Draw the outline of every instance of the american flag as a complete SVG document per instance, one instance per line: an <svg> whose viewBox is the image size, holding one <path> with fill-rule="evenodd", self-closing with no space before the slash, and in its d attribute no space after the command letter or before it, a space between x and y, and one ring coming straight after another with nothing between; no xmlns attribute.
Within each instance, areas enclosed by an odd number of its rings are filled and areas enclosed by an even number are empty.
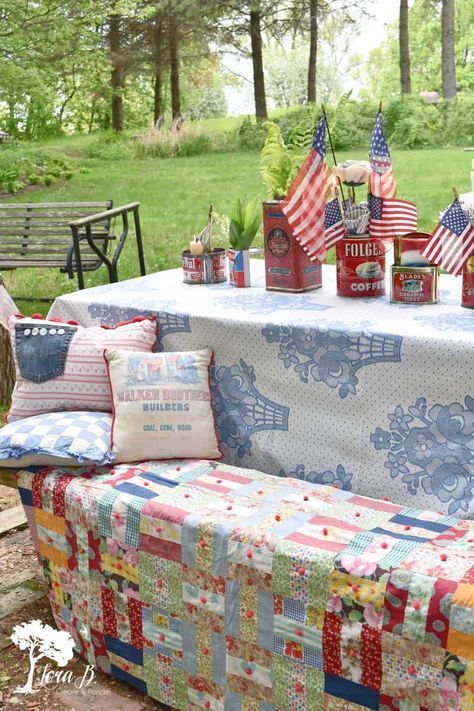
<svg viewBox="0 0 474 711"><path fill-rule="evenodd" d="M439 224L433 232L429 242L422 255L452 274L458 275L461 273L465 263L474 251L474 228L457 198L456 198L441 219Z"/></svg>
<svg viewBox="0 0 474 711"><path fill-rule="evenodd" d="M324 225L325 203L330 187L330 180L332 173L326 162L326 123L324 115L318 125L310 151L290 188L286 197L282 203L282 208L292 228L295 237L312 260L324 258L325 254Z"/></svg>
<svg viewBox="0 0 474 711"><path fill-rule="evenodd" d="M345 233L345 227L340 205L339 200L336 198L325 204L325 236L326 248L329 249L342 239ZM343 207L344 213L351 203L352 202L348 199L343 202Z"/></svg>
<svg viewBox="0 0 474 711"><path fill-rule="evenodd" d="M372 134L370 153L371 174L369 178L369 192L376 197L389 198L393 198L396 193L396 186L393 175L391 158L383 130L382 119L382 112L379 110Z"/></svg>
<svg viewBox="0 0 474 711"><path fill-rule="evenodd" d="M368 229L370 236L389 239L408 233L416 231L417 227L417 208L414 203L402 200L377 197L373 195L369 195L369 205L370 217Z"/></svg>

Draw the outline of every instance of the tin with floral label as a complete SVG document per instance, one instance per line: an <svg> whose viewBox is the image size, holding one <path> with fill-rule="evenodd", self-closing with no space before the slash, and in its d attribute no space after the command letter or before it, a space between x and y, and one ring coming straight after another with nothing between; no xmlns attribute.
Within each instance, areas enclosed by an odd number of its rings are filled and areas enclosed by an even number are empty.
<svg viewBox="0 0 474 711"><path fill-rule="evenodd" d="M227 279L227 262L226 251L222 248L218 248L209 253L199 255L193 254L188 250L182 251L183 282L189 284L204 284L225 282Z"/></svg>
<svg viewBox="0 0 474 711"><path fill-rule="evenodd" d="M282 211L279 200L264 202L263 207L264 243L266 289L293 292L301 292L316 289L322 287L322 273L321 262L317 260L312 261L304 251L293 235L291 227L285 215Z"/></svg>
<svg viewBox="0 0 474 711"><path fill-rule="evenodd" d="M470 257L466 263L463 269L462 296L461 305L464 307L474 309L474 257Z"/></svg>
<svg viewBox="0 0 474 711"><path fill-rule="evenodd" d="M385 295L385 267L386 261L385 257L386 249L382 240L371 238L368 234L360 235L347 234L336 245L337 294L341 296L354 297L377 297Z"/></svg>
<svg viewBox="0 0 474 711"><path fill-rule="evenodd" d="M438 287L439 275L439 267L435 266L423 267L405 267L392 265L391 294L391 302L410 304L433 304L438 303L439 299Z"/></svg>

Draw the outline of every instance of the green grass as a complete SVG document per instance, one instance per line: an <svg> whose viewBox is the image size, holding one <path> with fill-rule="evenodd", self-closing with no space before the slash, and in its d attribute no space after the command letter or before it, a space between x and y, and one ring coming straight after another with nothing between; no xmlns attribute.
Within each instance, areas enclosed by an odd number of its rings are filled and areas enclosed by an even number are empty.
<svg viewBox="0 0 474 711"><path fill-rule="evenodd" d="M238 195L266 194L258 171L259 155L254 152L216 153L193 157L162 160L155 159L114 161L84 160L74 155L86 147L91 137L75 137L55 139L43 144L71 155L71 160L88 167L90 173L76 173L71 180L18 195L7 201L72 201L113 199L115 206L133 201L139 201L147 270L151 272L179 266L181 251L204 225L210 202L218 214L228 213ZM452 200L451 187L455 185L462 193L470 189L469 179L471 155L459 149L393 151L394 168L399 187L398 197L414 200L418 204L419 230L432 231L440 210ZM76 289L76 281L71 281L57 270L21 270L4 274L10 294L34 296L54 296ZM120 280L137 276L138 270L134 241L129 239L119 264ZM87 274L86 282L89 287L107 281L106 269ZM20 303L25 313L47 310L47 305ZM338 159L367 157L363 152L338 155ZM363 199L365 194L360 188L356 198ZM255 244L261 244L262 238L259 234Z"/></svg>

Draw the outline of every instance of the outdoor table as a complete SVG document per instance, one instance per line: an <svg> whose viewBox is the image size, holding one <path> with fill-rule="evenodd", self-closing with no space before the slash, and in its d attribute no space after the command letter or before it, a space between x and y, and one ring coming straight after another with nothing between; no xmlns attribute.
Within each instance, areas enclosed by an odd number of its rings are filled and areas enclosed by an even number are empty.
<svg viewBox="0 0 474 711"><path fill-rule="evenodd" d="M330 484L354 493L377 498L388 497L396 503L474 518L474 374L472 363L474 340L474 312L461 308L461 280L442 274L440 282L440 305L392 305L388 297L347 299L336 296L335 267L323 266L323 289L300 294L269 292L264 289L264 263L252 259L252 287L238 289L227 283L211 285L184 285L180 268L60 296L54 303L49 315L90 325L112 325L140 314L157 314L159 325L157 350L180 351L209 346L214 349L215 365L211 375L216 422L226 463L259 470L279 476Z"/></svg>

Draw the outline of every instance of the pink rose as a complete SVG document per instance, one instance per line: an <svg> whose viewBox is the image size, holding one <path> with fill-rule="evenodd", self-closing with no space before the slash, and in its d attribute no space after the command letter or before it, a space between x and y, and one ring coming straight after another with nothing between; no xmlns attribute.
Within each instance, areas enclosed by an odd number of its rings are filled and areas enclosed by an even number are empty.
<svg viewBox="0 0 474 711"><path fill-rule="evenodd" d="M371 627L381 629L383 616L382 612L377 612L373 604L374 603L369 603L364 610L364 619Z"/></svg>
<svg viewBox="0 0 474 711"><path fill-rule="evenodd" d="M366 560L359 556L344 555L340 561L342 565L348 572L358 576L367 576L372 575L375 571L377 566L375 562Z"/></svg>
<svg viewBox="0 0 474 711"><path fill-rule="evenodd" d="M462 691L458 691L458 687L456 681L450 677L443 677L440 683L440 711L456 711L460 708L460 704L462 695Z"/></svg>
<svg viewBox="0 0 474 711"><path fill-rule="evenodd" d="M326 608L328 612L338 613L342 611L342 601L341 597L333 593L332 592L331 596L327 602L327 608Z"/></svg>

